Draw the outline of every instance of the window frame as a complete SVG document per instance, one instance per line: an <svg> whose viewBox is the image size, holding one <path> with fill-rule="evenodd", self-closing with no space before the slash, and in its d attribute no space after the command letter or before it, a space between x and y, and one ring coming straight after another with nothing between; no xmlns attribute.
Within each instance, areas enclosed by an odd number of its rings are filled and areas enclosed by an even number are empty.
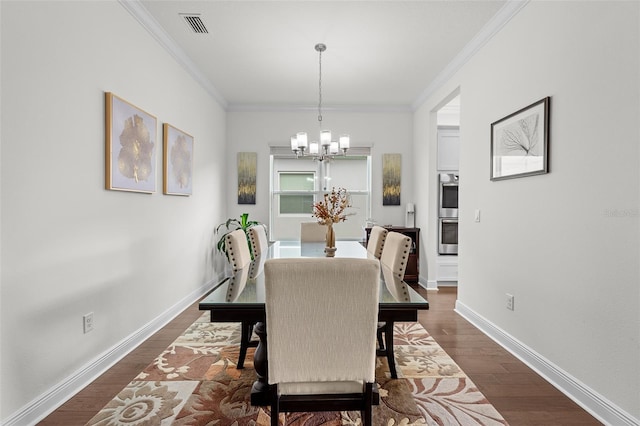
<svg viewBox="0 0 640 426"><path fill-rule="evenodd" d="M278 217L290 218L307 217L313 213L313 203L315 203L317 199L317 182L318 180L316 171L304 171L289 170L285 171L277 171L278 179L278 190L274 190L272 194L278 196L273 198L278 201L277 202L276 210ZM281 195L295 195L310 196L312 197L310 212L290 213L282 213ZM313 182L313 189L307 190L281 190L281 177L284 175L295 175L293 174L302 175L311 175Z"/></svg>

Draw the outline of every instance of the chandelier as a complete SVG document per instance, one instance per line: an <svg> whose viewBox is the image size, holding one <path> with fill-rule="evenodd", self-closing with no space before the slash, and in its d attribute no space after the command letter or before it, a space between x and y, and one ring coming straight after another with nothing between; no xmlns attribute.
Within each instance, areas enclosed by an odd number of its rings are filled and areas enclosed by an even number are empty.
<svg viewBox="0 0 640 426"><path fill-rule="evenodd" d="M331 159L338 155L346 155L347 150L349 149L350 139L349 135L340 135L337 141L332 141L331 130L322 130L322 53L327 49L325 44L320 43L315 45L315 49L319 54L319 91L318 114L318 120L320 129L319 140L308 143L308 137L306 132L299 132L291 137L291 150L295 153L297 158L306 157L310 157L320 162Z"/></svg>

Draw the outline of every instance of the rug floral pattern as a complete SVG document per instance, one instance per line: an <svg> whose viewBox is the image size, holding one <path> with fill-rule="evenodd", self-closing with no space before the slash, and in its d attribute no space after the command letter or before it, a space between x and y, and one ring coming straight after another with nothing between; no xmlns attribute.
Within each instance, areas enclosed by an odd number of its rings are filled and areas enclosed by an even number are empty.
<svg viewBox="0 0 640 426"><path fill-rule="evenodd" d="M250 404L251 387L256 377L253 367L253 349L249 349L244 369L236 369L240 338L240 325L236 323L210 323L206 312L163 352L108 404L90 420L87 426L149 426L153 425L216 426L270 425L270 415L268 407L255 407ZM394 335L396 363L399 379L391 379L385 357L378 357L376 375L380 393L380 405L374 407L373 418L376 426L446 425L483 426L504 425L508 424L464 373L419 323L397 323ZM290 426L361 426L360 412L282 413L280 423Z"/></svg>

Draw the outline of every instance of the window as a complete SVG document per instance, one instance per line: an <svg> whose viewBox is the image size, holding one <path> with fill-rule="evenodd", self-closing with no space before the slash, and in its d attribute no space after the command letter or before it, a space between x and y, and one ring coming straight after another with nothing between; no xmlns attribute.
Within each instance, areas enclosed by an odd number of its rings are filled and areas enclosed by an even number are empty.
<svg viewBox="0 0 640 426"><path fill-rule="evenodd" d="M279 201L279 214L282 215L292 214L296 215L305 214L311 214L314 201L314 192L315 174L312 172L281 172L279 175L279 186L280 190ZM300 191L309 191L306 193L300 193Z"/></svg>
<svg viewBox="0 0 640 426"><path fill-rule="evenodd" d="M334 187L345 187L351 196L352 207L348 219L335 227L336 238L348 240L364 240L363 227L370 216L371 206L371 161L370 148L363 147L351 148L348 157L339 156L330 161L318 162L308 158L295 158L288 147L271 147L270 211L269 224L270 240L300 240L300 222L315 221L312 209L313 203L319 200Z"/></svg>

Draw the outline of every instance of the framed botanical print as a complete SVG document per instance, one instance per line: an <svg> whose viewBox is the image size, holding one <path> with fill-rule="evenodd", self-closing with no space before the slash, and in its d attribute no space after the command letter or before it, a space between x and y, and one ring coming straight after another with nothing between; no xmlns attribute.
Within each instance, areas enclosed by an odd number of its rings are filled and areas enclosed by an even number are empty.
<svg viewBox="0 0 640 426"><path fill-rule="evenodd" d="M156 192L156 163L157 122L156 117L111 93L106 92L105 100L105 188L109 190L116 190L149 193Z"/></svg>
<svg viewBox="0 0 640 426"><path fill-rule="evenodd" d="M188 196L192 194L193 161L194 145L194 137L166 123L163 123L163 193L169 195L179 195Z"/></svg>
<svg viewBox="0 0 640 426"><path fill-rule="evenodd" d="M549 127L549 116L550 98L546 97L499 120L491 124L491 180L500 180L548 173Z"/></svg>

